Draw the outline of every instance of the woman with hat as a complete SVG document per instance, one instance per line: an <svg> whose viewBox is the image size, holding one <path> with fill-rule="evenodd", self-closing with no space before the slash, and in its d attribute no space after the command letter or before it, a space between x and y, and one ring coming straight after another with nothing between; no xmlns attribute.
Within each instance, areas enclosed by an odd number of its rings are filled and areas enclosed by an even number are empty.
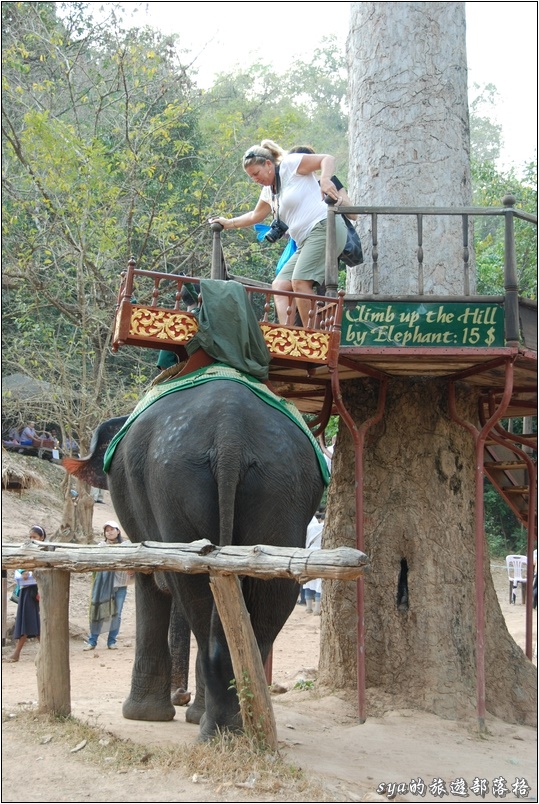
<svg viewBox="0 0 539 804"><path fill-rule="evenodd" d="M84 647L85 651L94 650L97 646L98 636L108 628L107 647L112 650L118 649L116 643L121 623L121 615L127 592L127 585L134 576L134 572L124 571L95 572L92 588L90 610L90 633L87 642ZM104 538L99 544L111 546L123 543L118 522L110 520L103 526Z"/></svg>

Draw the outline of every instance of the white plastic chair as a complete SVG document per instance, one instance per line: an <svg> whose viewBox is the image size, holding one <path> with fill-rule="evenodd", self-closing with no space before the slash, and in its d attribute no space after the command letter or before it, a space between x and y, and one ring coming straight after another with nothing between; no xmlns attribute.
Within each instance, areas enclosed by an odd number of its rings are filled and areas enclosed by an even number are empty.
<svg viewBox="0 0 539 804"><path fill-rule="evenodd" d="M509 603L516 604L516 595L518 584L521 584L522 604L525 600L527 577L527 557L522 555L509 555L505 557L509 581Z"/></svg>

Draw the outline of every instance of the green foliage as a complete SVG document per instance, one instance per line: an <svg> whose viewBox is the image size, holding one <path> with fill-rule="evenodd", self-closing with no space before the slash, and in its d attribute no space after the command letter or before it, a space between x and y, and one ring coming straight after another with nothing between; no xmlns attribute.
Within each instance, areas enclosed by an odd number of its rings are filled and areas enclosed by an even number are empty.
<svg viewBox="0 0 539 804"><path fill-rule="evenodd" d="M121 32L112 28L83 28L78 4L72 4L74 19L61 21L52 14L54 4L12 3L3 15L3 180L4 198L2 224L4 279L4 371L22 370L64 389L64 401L58 417L85 442L104 412L119 413L136 387L151 374L151 355L123 355L115 364L109 360L112 317L120 272L131 252L148 268L180 268L192 258L192 237L198 234L206 214L196 203L183 203L189 196L200 143L189 80L174 69L163 40L146 31Z"/></svg>
<svg viewBox="0 0 539 804"><path fill-rule="evenodd" d="M312 680L308 680L300 679L294 684L294 688L303 691L308 691L313 690L315 686L315 682Z"/></svg>
<svg viewBox="0 0 539 804"><path fill-rule="evenodd" d="M485 517L485 532L491 557L499 557L511 554L526 554L527 531L518 521L516 517L507 504L490 483L485 481L484 499Z"/></svg>
<svg viewBox="0 0 539 804"><path fill-rule="evenodd" d="M501 207L505 196L509 193L516 197L515 209L520 209L532 214L537 214L537 162L531 163L525 166L524 178L520 181L512 170L507 173L499 172L491 162L482 162L472 161L472 176L474 191L474 205L486 207ZM504 244L505 230L503 217L475 217L475 248L477 272L477 290L479 294L491 294L502 295L504 291ZM514 218L517 275L520 295L533 299L537 299L537 225Z"/></svg>
<svg viewBox="0 0 539 804"><path fill-rule="evenodd" d="M492 84L488 84L483 87L475 84L473 88L477 95L469 104L470 120L470 136L474 161L479 163L492 162L499 158L502 144L502 130L500 125L494 122L492 118L495 117L496 105L499 100L498 92Z"/></svg>

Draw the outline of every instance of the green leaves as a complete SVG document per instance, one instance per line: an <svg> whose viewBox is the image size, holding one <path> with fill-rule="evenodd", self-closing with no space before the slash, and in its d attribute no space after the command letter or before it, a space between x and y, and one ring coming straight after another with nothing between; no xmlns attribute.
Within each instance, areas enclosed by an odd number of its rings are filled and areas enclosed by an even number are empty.
<svg viewBox="0 0 539 804"><path fill-rule="evenodd" d="M531 163L524 168L524 179L518 179L514 171L504 172L498 171L492 162L472 161L472 177L474 189L474 202L475 206L501 207L504 197L509 193L515 196L516 200L515 208L523 210L532 214L537 214L537 162ZM504 218L475 218L475 245L477 272L477 291L481 294L504 294ZM537 299L537 227L525 221L514 219L517 273L519 292L523 297Z"/></svg>

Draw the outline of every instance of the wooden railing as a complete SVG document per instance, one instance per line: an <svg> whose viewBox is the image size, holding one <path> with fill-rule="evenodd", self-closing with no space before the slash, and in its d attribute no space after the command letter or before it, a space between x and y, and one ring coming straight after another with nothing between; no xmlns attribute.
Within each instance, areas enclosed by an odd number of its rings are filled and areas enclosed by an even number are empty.
<svg viewBox="0 0 539 804"><path fill-rule="evenodd" d="M259 579L286 578L303 582L316 578L339 580L354 580L369 571L369 559L363 552L347 547L326 550L258 545L243 546L231 545L221 547L203 539L189 544L153 542L108 547L54 543L30 542L18 545L2 543L2 571L24 567L29 570L38 570L37 579L39 585L42 628L40 649L37 662L38 690L38 711L65 717L71 713L69 654L69 599L70 573L128 570L146 573L163 570L193 574L207 573L210 578L210 585L230 651L235 679L249 679L250 695L239 700L245 730L254 740L276 751L278 746L275 722L266 676L238 576L250 575ZM7 581L3 576L2 593L2 612L7 608Z"/></svg>
<svg viewBox="0 0 539 804"><path fill-rule="evenodd" d="M507 345L514 346L519 344L518 288L514 228L514 218L521 219L537 226L537 216L514 208L516 200L512 195L506 195L503 200L504 207L498 208L464 207L418 207L332 206L328 207L328 229L326 259L326 295L331 296L336 295L338 279L338 257L336 243L335 214L353 214L370 217L371 245L370 252L372 263L372 289L375 296L379 294L379 263L378 220L380 216L410 216L416 220L417 234L417 295L422 296L424 292L424 282L423 217L428 216L460 216L462 221L462 264L463 296L470 296L470 254L469 231L470 218L479 217L505 217L504 262L504 272L505 338Z"/></svg>
<svg viewBox="0 0 539 804"><path fill-rule="evenodd" d="M270 352L274 358L299 359L318 364L337 363L338 357L343 301L343 293L333 298L289 291L275 291L269 286L253 285L242 283L256 314ZM192 313L181 309L182 289L198 282L198 278L138 269L132 256L121 279L112 344L113 352L125 345L145 346L157 349L183 346L193 337L198 327L197 317ZM278 323L274 305L275 295L287 298L286 321ZM303 325L296 319L298 299L307 299L309 303L307 323ZM201 294L197 303L203 304Z"/></svg>

